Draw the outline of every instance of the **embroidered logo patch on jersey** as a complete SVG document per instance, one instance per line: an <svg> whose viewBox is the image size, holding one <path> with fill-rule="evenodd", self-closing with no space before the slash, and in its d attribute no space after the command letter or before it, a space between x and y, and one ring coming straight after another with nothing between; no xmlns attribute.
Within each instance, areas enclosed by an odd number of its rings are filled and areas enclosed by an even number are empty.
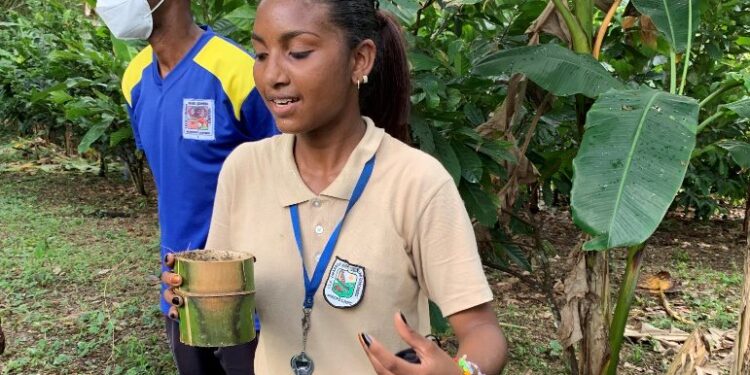
<svg viewBox="0 0 750 375"><path fill-rule="evenodd" d="M184 139L203 140L215 140L215 123L214 100L204 99L183 99L183 114L182 133Z"/></svg>
<svg viewBox="0 0 750 375"><path fill-rule="evenodd" d="M332 266L324 290L324 296L327 302L334 307L339 308L348 308L353 307L361 302L365 289L366 279L364 267L350 263L340 258L336 257L335 261Z"/></svg>

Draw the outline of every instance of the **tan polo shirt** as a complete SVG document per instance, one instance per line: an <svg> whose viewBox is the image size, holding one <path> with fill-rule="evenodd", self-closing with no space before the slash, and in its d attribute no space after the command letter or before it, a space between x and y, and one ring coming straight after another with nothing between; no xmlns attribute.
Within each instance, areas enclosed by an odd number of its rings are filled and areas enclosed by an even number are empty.
<svg viewBox="0 0 750 375"><path fill-rule="evenodd" d="M357 339L357 333L364 332L381 341L394 352L406 348L393 326L393 314L401 310L411 325L424 334L429 334L428 298L433 299L447 316L494 299L482 269L471 223L453 180L436 159L393 138L366 118L367 132L351 155L339 176L319 196L310 191L299 175L293 155L294 136L286 134L240 146L227 159L220 175L207 248L251 252L256 256L255 275L257 309L262 325L256 360L256 373L262 375L291 374L290 358L302 350L301 318L304 289L301 258L296 245L289 212L289 205L298 204L304 251L304 261L311 276L318 257L343 214L365 163L375 154L376 160L372 176L360 199L350 212L341 231L339 240L315 298L306 353L314 360L316 374L370 374L374 372Z"/></svg>

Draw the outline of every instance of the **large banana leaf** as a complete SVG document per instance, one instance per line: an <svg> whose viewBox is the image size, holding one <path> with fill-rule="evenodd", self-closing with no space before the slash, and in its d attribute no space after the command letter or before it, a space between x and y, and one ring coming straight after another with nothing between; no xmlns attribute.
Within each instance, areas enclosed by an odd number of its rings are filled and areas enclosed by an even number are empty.
<svg viewBox="0 0 750 375"><path fill-rule="evenodd" d="M716 143L721 147L728 151L732 158L741 168L746 169L750 169L750 144L741 141L733 140L724 140Z"/></svg>
<svg viewBox="0 0 750 375"><path fill-rule="evenodd" d="M694 34L698 29L700 19L699 8L699 0L633 0L634 5L640 12L649 16L653 21L656 26L666 37L676 52L683 52L687 47Z"/></svg>
<svg viewBox="0 0 750 375"><path fill-rule="evenodd" d="M546 44L542 45L521 47L496 52L480 60L472 71L479 75L498 75L516 73L522 73L538 85L558 96L566 96L574 94L582 94L593 98L610 89L617 89L624 88L623 84L612 76L603 66L589 55L579 54L555 44Z"/></svg>
<svg viewBox="0 0 750 375"><path fill-rule="evenodd" d="M574 178L571 201L574 222L594 238L583 247L587 250L598 250L639 244L645 241L659 225L682 183L695 142L699 107L696 101L687 97L674 95L644 87L638 90L608 91L596 101L587 115L586 129L579 152L573 162Z"/></svg>
<svg viewBox="0 0 750 375"><path fill-rule="evenodd" d="M740 116L746 118L750 118L750 97L748 98L744 98L735 102L724 105L722 106L736 113Z"/></svg>

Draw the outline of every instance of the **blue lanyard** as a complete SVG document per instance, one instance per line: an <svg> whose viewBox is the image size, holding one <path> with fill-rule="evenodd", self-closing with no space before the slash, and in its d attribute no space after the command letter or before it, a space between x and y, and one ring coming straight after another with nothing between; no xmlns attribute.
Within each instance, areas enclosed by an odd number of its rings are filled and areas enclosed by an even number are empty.
<svg viewBox="0 0 750 375"><path fill-rule="evenodd" d="M309 278L307 270L305 266L299 215L298 208L296 204L290 206L290 213L292 225L297 245L302 261L303 272L305 291L305 298L303 304L304 309L311 309L314 302L314 297L321 283L325 270L329 263L340 234L341 228L348 213L357 202L361 196L367 184L372 173L375 161L374 155L365 165L353 191L346 210L343 216L335 228L326 244L314 271L312 280Z"/></svg>

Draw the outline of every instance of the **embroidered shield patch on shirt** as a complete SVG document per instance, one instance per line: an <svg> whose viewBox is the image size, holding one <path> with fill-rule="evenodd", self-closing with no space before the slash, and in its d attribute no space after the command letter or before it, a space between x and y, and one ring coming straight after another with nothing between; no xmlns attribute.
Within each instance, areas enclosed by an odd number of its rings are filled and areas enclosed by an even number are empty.
<svg viewBox="0 0 750 375"><path fill-rule="evenodd" d="M183 99L183 113L182 134L184 139L203 140L215 140L215 123L214 100L204 99Z"/></svg>
<svg viewBox="0 0 750 375"><path fill-rule="evenodd" d="M324 296L327 302L332 306L338 308L348 308L353 307L360 303L364 293L366 281L365 268L361 266L347 262L346 260L336 257L335 261L332 266L324 290Z"/></svg>

